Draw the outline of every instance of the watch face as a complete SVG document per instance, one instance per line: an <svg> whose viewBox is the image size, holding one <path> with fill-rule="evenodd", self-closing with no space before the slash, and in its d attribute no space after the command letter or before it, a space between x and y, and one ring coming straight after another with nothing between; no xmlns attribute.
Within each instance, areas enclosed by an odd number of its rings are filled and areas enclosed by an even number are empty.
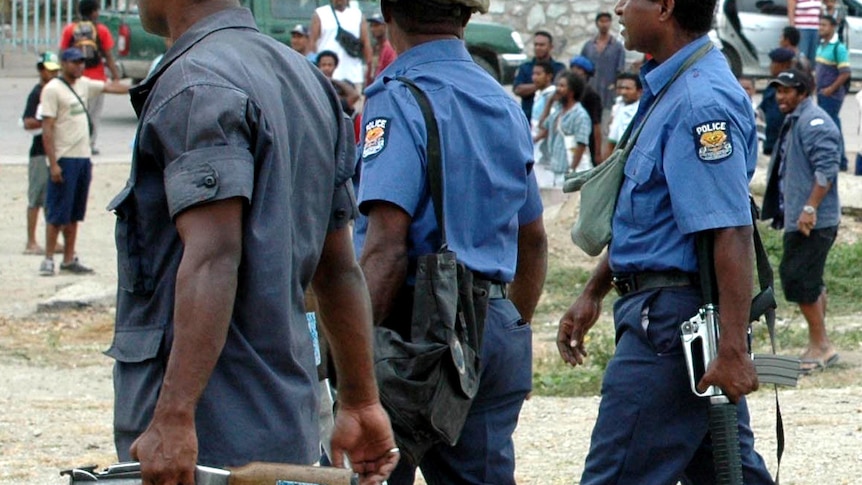
<svg viewBox="0 0 862 485"><path fill-rule="evenodd" d="M808 214L813 214L816 212L813 206L804 206L803 211Z"/></svg>

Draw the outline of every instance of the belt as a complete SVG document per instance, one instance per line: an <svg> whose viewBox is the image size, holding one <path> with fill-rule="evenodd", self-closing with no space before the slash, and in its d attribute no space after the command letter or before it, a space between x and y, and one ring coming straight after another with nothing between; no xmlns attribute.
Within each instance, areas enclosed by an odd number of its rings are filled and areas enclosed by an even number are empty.
<svg viewBox="0 0 862 485"><path fill-rule="evenodd" d="M500 299L505 299L507 296L507 284L499 282L491 282L489 289L489 300Z"/></svg>
<svg viewBox="0 0 862 485"><path fill-rule="evenodd" d="M678 271L666 271L660 272L620 273L613 273L612 280L612 284L621 297L633 292L656 288L667 287L674 287L695 286L699 284L699 275L696 273L689 273Z"/></svg>

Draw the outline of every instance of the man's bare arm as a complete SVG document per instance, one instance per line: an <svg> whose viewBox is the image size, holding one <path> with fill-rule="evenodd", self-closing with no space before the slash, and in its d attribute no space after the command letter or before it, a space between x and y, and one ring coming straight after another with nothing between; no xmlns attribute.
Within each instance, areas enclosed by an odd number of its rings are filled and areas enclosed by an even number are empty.
<svg viewBox="0 0 862 485"><path fill-rule="evenodd" d="M547 255L548 243L542 217L541 216L533 222L520 226L518 238L518 257L516 271L514 279L510 286L508 296L518 310L524 320L528 322L532 320L536 306L541 295L547 271Z"/></svg>
<svg viewBox="0 0 862 485"><path fill-rule="evenodd" d="M198 450L194 421L196 406L208 382L225 343L234 305L242 247L242 223L243 199L231 198L191 208L178 215L175 223L184 247L183 255L176 276L174 319L174 339L158 401L155 408L153 419L146 431L132 446L132 456L142 462L142 470L149 477L159 477L167 481L175 479L180 483L191 483Z"/></svg>
<svg viewBox="0 0 862 485"><path fill-rule="evenodd" d="M106 50L104 53L106 63L111 73L111 79L114 81L118 81L121 79L120 74L111 50Z"/></svg>
<svg viewBox="0 0 862 485"><path fill-rule="evenodd" d="M43 145L49 165L50 179L56 183L63 183L62 170L58 163L55 147L55 134L56 118L50 117L43 117L42 124L42 129Z"/></svg>
<svg viewBox="0 0 862 485"><path fill-rule="evenodd" d="M396 205L386 202L375 202L368 211L368 229L360 263L367 282L372 304L374 324L377 325L384 321L390 312L395 299L407 276L407 236L411 221L410 215Z"/></svg>
<svg viewBox="0 0 862 485"><path fill-rule="evenodd" d="M321 33L321 22L319 16L315 11L312 16L311 20L309 36L309 47L308 45L309 52L317 52L317 42L320 37Z"/></svg>
<svg viewBox="0 0 862 485"><path fill-rule="evenodd" d="M524 97L528 97L533 95L536 93L537 89L534 83L523 83L525 84L520 84L514 87L513 91L517 96Z"/></svg>
<svg viewBox="0 0 862 485"><path fill-rule="evenodd" d="M131 87L116 80L111 82L106 82L103 89L103 92L111 94L128 94L130 88Z"/></svg>

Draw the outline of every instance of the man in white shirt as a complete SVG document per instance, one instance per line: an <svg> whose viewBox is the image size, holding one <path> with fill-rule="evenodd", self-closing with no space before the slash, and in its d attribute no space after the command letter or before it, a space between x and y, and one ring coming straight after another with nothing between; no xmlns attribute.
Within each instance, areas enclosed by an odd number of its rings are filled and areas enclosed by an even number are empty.
<svg viewBox="0 0 862 485"><path fill-rule="evenodd" d="M335 52L340 60L339 64L333 76L337 79L347 79L360 88L363 84L365 77L364 69L372 70L373 52L370 40L367 22L363 14L358 8L350 7L348 0L331 0L331 4L317 8L312 16L309 42L311 50L318 53L327 50ZM358 41L357 47L360 52L349 52L343 43L338 40L339 27Z"/></svg>
<svg viewBox="0 0 862 485"><path fill-rule="evenodd" d="M531 125L531 129L534 142L534 161L539 164L549 164L549 152L545 137L540 137L542 123L548 115L545 111L556 90L554 83L554 67L550 61L536 61L533 67L532 81L536 88L534 100L532 107Z"/></svg>
<svg viewBox="0 0 862 485"><path fill-rule="evenodd" d="M616 82L616 89L622 101L622 103L616 111L610 124L607 141L605 158L610 155L616 147L637 112L642 91L642 85L639 77L637 74L625 72L618 75Z"/></svg>

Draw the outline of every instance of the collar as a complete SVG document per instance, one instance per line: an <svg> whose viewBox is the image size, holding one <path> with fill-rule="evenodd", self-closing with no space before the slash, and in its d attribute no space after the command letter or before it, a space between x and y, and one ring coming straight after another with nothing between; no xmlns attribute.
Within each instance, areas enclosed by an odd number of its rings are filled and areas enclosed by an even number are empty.
<svg viewBox="0 0 862 485"><path fill-rule="evenodd" d="M399 55L394 62L387 67L384 71L366 90L366 96L369 97L384 89L385 84L391 80L404 75L409 71L424 64L443 60L452 61L472 61L472 58L466 48L463 39L446 39L426 42L413 47Z"/></svg>
<svg viewBox="0 0 862 485"><path fill-rule="evenodd" d="M799 118L803 112L813 105L813 101L810 95L800 103L795 109L795 110L787 115L787 118Z"/></svg>
<svg viewBox="0 0 862 485"><path fill-rule="evenodd" d="M164 55L157 69L142 83L130 89L130 95L133 106L139 117L144 103L156 82L163 73L173 62L206 37L212 33L221 30L238 28L259 31L250 10L242 7L232 7L219 11L200 20L190 27L173 45Z"/></svg>
<svg viewBox="0 0 862 485"><path fill-rule="evenodd" d="M664 62L660 64L653 59L647 62L641 69L641 78L643 79L645 88L648 88L651 94L656 95L672 79L675 74L690 56L706 43L711 42L708 35L703 35L682 48Z"/></svg>
<svg viewBox="0 0 862 485"><path fill-rule="evenodd" d="M820 40L820 44L825 45L829 45L834 44L839 42L839 38L837 33L837 31L829 41Z"/></svg>

